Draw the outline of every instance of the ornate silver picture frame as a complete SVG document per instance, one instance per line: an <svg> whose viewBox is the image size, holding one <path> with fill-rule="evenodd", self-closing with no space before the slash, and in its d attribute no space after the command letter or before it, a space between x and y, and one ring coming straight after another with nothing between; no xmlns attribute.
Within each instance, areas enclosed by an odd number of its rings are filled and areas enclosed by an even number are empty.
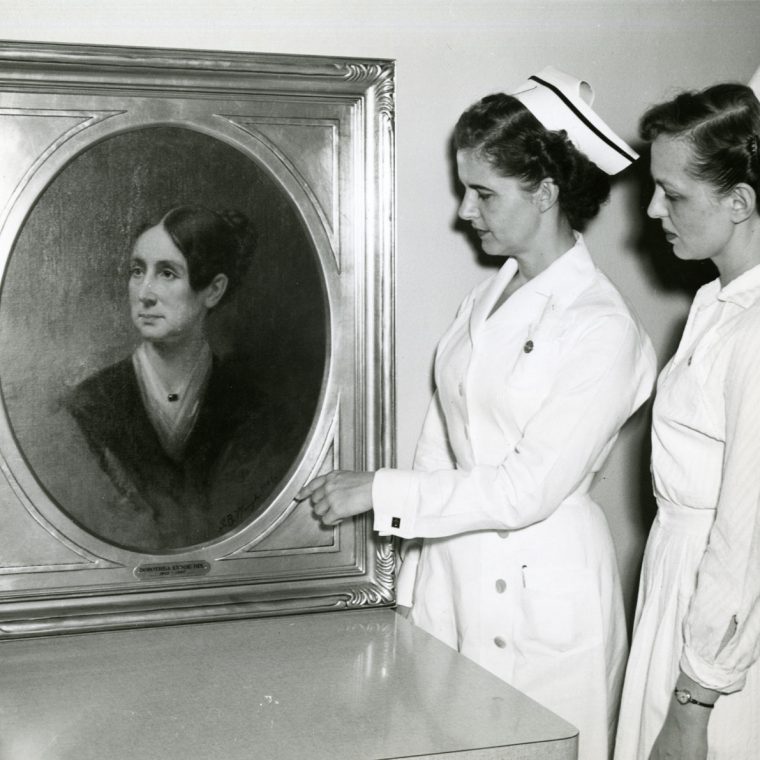
<svg viewBox="0 0 760 760"><path fill-rule="evenodd" d="M0 42L0 638L16 637L393 604L393 543L374 535L368 515L325 529L294 496L307 480L331 469L375 469L393 464L394 65L392 61L217 52ZM243 214L255 231L255 254L229 299L208 314L207 334L214 361L199 396L189 434L177 450L162 448L154 433L134 357L140 341L128 298L136 238L177 206Z"/></svg>

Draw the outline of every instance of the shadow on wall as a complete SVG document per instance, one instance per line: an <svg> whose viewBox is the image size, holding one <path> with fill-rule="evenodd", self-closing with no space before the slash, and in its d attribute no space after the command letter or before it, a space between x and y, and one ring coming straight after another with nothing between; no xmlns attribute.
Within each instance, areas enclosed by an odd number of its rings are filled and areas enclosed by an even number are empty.
<svg viewBox="0 0 760 760"><path fill-rule="evenodd" d="M638 225L633 227L634 237L630 242L635 251L640 255L650 281L658 288L669 294L681 293L691 299L700 286L717 277L717 271L712 261L682 261L673 254L671 245L666 241L662 231L660 221L649 217L647 211L653 190L653 185L649 172L649 145L638 145L635 149L641 153L641 159L633 165L630 171L631 178L638 190L637 207L630 210L631 217L638 221ZM666 347L666 356L674 354L684 324L680 324Z"/></svg>
<svg viewBox="0 0 760 760"><path fill-rule="evenodd" d="M718 275L712 261L684 261L677 258L663 235L660 221L649 217L647 213L653 190L653 185L649 172L649 147L646 143L632 146L642 157L628 170L626 178L635 190L630 195L633 202L628 212L631 223L632 236L627 245L633 250L640 260L644 277L654 290L666 297L679 295L691 300L698 289ZM657 509L652 487L650 467L651 451L651 437L645 433L642 437L643 445L637 448L638 461L633 468L632 479L636 494L635 503L641 506L635 516L634 525L645 541ZM686 315L674 323L662 344L657 347L660 369L676 351L685 324ZM635 416L628 424L644 425L646 431L651 430L652 398ZM633 577L638 578L640 574L642 557L639 556Z"/></svg>
<svg viewBox="0 0 760 760"><path fill-rule="evenodd" d="M691 301L698 288L717 277L717 271L712 261L684 261L676 257L662 232L660 220L649 218L647 211L654 187L649 172L649 145L643 144L634 147L642 156L630 169L631 181L635 183L636 191L633 196L636 200L636 206L630 209L631 218L635 220L630 246L640 258L647 281L664 295L682 295ZM649 509L642 516L642 526L648 528L657 508L651 493L649 467L651 447L647 436L647 444L641 466L641 482L645 484L650 493L649 499L642 499L641 503L649 502ZM687 319L685 315L677 321L658 352L661 366L675 353Z"/></svg>

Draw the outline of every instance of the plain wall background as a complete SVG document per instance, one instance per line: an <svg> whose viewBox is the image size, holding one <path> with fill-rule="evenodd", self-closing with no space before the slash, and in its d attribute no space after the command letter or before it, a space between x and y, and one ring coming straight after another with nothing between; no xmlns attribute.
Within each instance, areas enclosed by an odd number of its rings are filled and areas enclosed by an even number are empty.
<svg viewBox="0 0 760 760"><path fill-rule="evenodd" d="M450 132L461 111L484 94L510 89L549 63L589 80L596 92L595 109L626 141L636 142L636 122L644 109L684 88L699 88L722 80L747 81L760 63L760 3L725 0L713 2L638 2L634 0L526 2L507 0L265 0L0 0L0 38L18 40L387 58L396 59L397 221L397 461L408 467L431 390L430 379L434 347L467 290L492 271L482 265L464 235L455 230L457 199L448 152ZM702 274L678 265L656 229L643 217L649 190L645 158L614 183L611 201L586 234L595 260L631 301L653 338L662 365L672 351L687 310L693 283ZM633 605L643 544L654 511L648 483L647 409L628 425L593 490L605 509L616 541L629 614Z"/></svg>

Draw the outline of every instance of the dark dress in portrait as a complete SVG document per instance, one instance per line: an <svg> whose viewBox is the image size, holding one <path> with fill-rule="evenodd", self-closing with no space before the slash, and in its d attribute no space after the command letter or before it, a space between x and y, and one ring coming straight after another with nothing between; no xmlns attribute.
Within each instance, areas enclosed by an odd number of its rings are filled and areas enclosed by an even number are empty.
<svg viewBox="0 0 760 760"><path fill-rule="evenodd" d="M144 406L131 357L105 368L82 382L71 391L63 403L76 422L99 466L113 482L117 499L79 515L74 504L69 512L84 528L109 541L150 552L193 545L217 538L256 514L295 461L312 420L297 406L256 383L243 363L224 363L215 358L194 426L180 458L172 458L165 452Z"/></svg>

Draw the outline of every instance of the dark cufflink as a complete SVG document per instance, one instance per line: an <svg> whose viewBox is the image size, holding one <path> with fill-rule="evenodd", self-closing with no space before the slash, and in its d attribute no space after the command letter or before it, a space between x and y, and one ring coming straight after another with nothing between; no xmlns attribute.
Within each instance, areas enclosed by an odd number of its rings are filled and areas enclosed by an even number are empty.
<svg viewBox="0 0 760 760"><path fill-rule="evenodd" d="M400 528L400 524L401 522L400 518L396 517L393 517L391 521L391 527L394 528Z"/></svg>

